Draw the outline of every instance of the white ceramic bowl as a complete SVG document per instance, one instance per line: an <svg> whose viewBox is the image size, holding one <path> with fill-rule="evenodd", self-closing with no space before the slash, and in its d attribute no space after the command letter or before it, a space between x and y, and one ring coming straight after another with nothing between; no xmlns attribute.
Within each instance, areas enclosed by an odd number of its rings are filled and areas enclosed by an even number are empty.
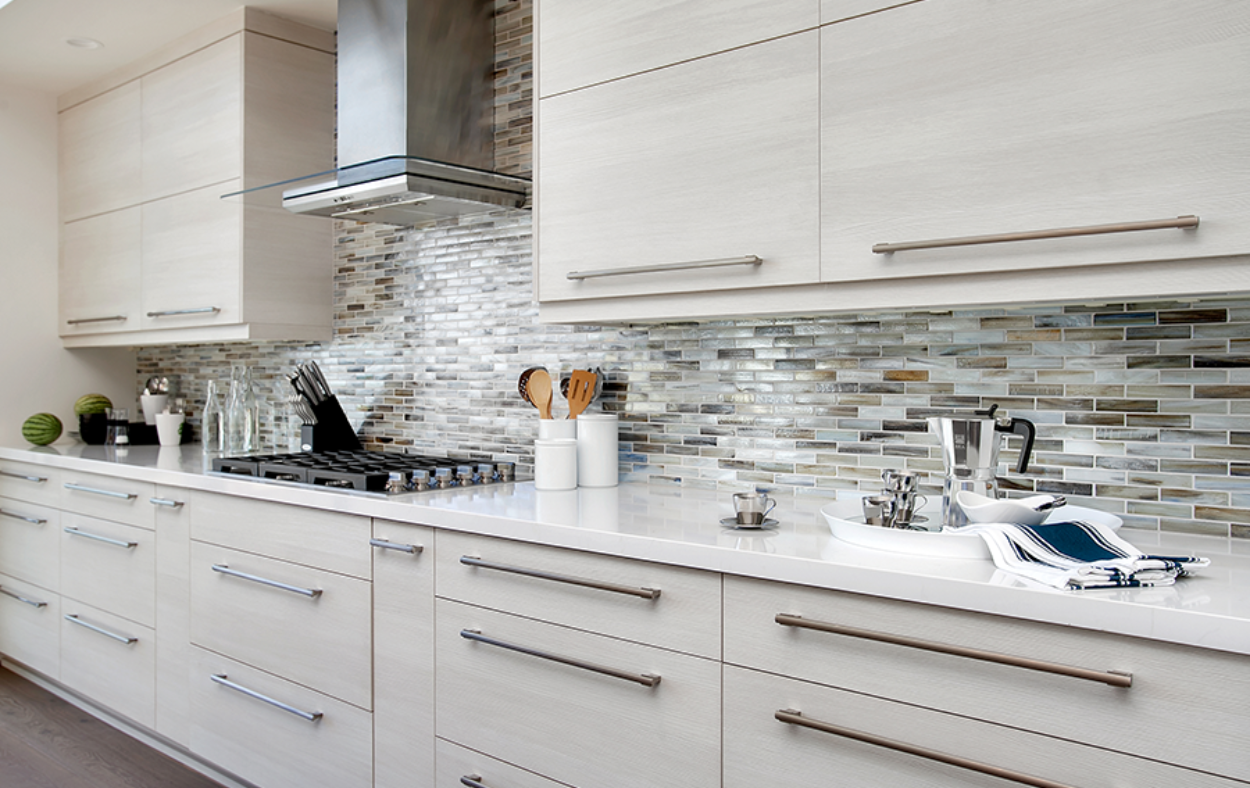
<svg viewBox="0 0 1250 788"><path fill-rule="evenodd" d="M1053 499L1053 496L1036 496L1024 499L994 499L964 490L956 492L956 502L966 515L970 523L1011 523L1027 525L1037 525L1046 520L1051 510L1037 511L1035 506Z"/></svg>

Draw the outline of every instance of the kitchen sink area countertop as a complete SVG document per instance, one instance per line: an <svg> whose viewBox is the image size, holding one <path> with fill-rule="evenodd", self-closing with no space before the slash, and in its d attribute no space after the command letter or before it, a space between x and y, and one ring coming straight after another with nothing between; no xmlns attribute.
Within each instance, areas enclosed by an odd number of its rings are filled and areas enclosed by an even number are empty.
<svg viewBox="0 0 1250 788"><path fill-rule="evenodd" d="M1250 545L1215 537L1125 529L1119 534L1145 552L1178 555L1195 554L1211 558L1211 567L1166 587L1059 591L1032 586L996 568L990 560L927 558L858 547L834 538L820 512L828 497L777 495L776 528L734 529L722 526L719 519L732 515L730 492L631 483L613 487L556 492L538 491L529 481L386 496L306 488L209 473L199 444L169 447L135 446L120 455L109 447L76 445L35 448L0 447L0 459L134 479L159 484L432 526L440 528L750 577L794 583L1227 651L1250 655Z"/></svg>

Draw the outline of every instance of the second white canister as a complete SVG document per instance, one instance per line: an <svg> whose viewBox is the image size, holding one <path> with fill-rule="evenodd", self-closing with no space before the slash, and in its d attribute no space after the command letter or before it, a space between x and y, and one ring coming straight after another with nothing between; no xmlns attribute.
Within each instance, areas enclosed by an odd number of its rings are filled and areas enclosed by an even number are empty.
<svg viewBox="0 0 1250 788"><path fill-rule="evenodd" d="M583 487L615 487L618 483L618 417L614 414L593 413L580 415L577 419L577 440L578 484Z"/></svg>
<svg viewBox="0 0 1250 788"><path fill-rule="evenodd" d="M552 491L575 490L578 485L578 442L573 439L537 439L535 443L534 483L537 490Z"/></svg>

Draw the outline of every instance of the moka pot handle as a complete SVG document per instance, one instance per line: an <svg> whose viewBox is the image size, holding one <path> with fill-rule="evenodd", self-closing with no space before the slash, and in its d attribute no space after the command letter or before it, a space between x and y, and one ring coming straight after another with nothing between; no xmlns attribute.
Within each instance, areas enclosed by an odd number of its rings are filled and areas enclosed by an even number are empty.
<svg viewBox="0 0 1250 788"><path fill-rule="evenodd" d="M1034 443L1036 431L1034 423L1025 419L1013 418L1003 422L996 422L995 431L1015 434L1024 438L1024 444L1020 452L1016 473L1021 474L1026 473Z"/></svg>

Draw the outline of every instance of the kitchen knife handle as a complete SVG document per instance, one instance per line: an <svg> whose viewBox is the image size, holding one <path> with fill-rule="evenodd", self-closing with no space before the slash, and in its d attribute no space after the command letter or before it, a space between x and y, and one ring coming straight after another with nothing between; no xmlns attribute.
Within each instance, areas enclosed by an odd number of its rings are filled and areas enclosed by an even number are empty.
<svg viewBox="0 0 1250 788"><path fill-rule="evenodd" d="M943 763L960 768L985 774L1037 788L1072 788L1067 783L1061 783L931 749L806 717L799 711L791 709L783 709L775 712L775 719L781 722L851 739L884 748Z"/></svg>
<svg viewBox="0 0 1250 788"><path fill-rule="evenodd" d="M554 573L510 565L491 562L467 555L461 557L460 562L465 565L520 575L634 596L646 599L657 599L662 591L656 588L626 586L592 579Z"/></svg>
<svg viewBox="0 0 1250 788"><path fill-rule="evenodd" d="M227 565L213 564L212 570L219 573L287 591L314 598L319 597L322 593L322 589L313 589L296 586L231 569Z"/></svg>
<svg viewBox="0 0 1250 788"><path fill-rule="evenodd" d="M595 278L675 271L681 271L705 268L748 265L757 267L763 263L762 258L754 255L747 256L661 264L652 264L620 268L570 272L566 275L567 279L576 281Z"/></svg>
<svg viewBox="0 0 1250 788"><path fill-rule="evenodd" d="M213 306L171 310L154 311L146 313L148 317L159 317L210 313L214 314L222 312L221 307Z"/></svg>
<svg viewBox="0 0 1250 788"><path fill-rule="evenodd" d="M655 674L635 673L577 659L563 656L485 636L479 630L464 629L459 633L463 638L551 661L633 682L648 687L655 687L660 683L661 677Z"/></svg>
<svg viewBox="0 0 1250 788"><path fill-rule="evenodd" d="M798 615L779 613L774 617L777 624L887 643L912 648L985 661L1103 683L1116 687L1128 688L1132 683L1132 673L1116 671L1099 671L1017 656L993 652L950 644L941 643L803 618Z"/></svg>
<svg viewBox="0 0 1250 788"><path fill-rule="evenodd" d="M1170 219L1144 221L1007 233L906 242L877 244L872 247L872 253L883 254L904 251L1032 240L1061 238L1160 229L1193 229L1199 226L1199 216L1186 215Z"/></svg>
<svg viewBox="0 0 1250 788"><path fill-rule="evenodd" d="M318 722L323 716L323 712L308 712L248 688L229 680L227 674L210 674L210 679L216 683L249 697L263 702L311 722Z"/></svg>

